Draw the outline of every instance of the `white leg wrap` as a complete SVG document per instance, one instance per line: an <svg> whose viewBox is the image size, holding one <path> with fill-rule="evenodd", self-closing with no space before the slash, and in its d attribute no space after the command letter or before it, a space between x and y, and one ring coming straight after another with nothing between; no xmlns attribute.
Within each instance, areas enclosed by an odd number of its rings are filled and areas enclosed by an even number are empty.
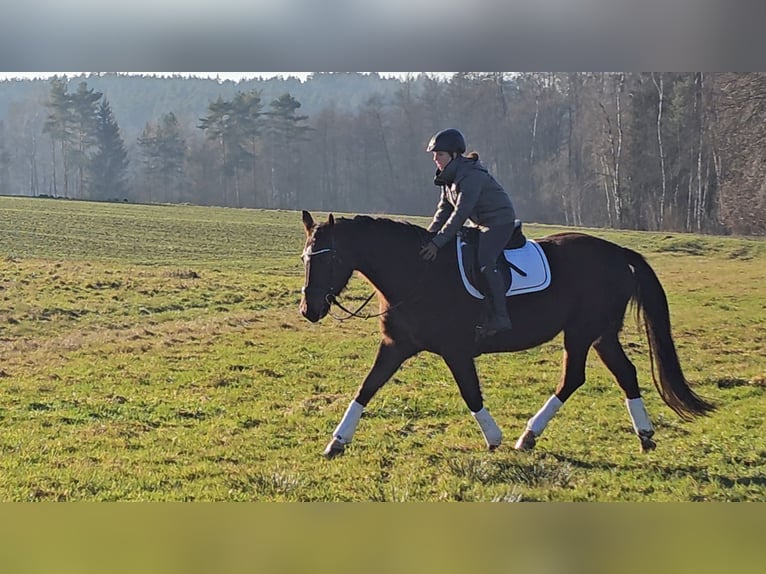
<svg viewBox="0 0 766 574"><path fill-rule="evenodd" d="M489 413L486 408L482 408L480 411L471 413L479 425L484 436L487 446L492 447L499 446L502 441L502 433L500 429L493 418Z"/></svg>
<svg viewBox="0 0 766 574"><path fill-rule="evenodd" d="M643 401L641 397L633 399L626 399L625 402L636 434L640 434L642 432L652 432L653 428Z"/></svg>
<svg viewBox="0 0 766 574"><path fill-rule="evenodd" d="M555 395L552 395L543 406L527 423L527 429L533 432L536 437L540 436L549 422L558 411L563 404Z"/></svg>
<svg viewBox="0 0 766 574"><path fill-rule="evenodd" d="M361 416L365 407L353 400L349 405L343 417L333 433L333 437L345 444L350 443L352 439Z"/></svg>

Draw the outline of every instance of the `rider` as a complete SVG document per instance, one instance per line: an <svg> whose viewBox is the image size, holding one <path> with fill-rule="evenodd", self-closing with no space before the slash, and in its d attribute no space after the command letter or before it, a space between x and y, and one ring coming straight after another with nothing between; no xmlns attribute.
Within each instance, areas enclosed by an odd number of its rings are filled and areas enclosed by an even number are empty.
<svg viewBox="0 0 766 574"><path fill-rule="evenodd" d="M488 318L483 328L484 335L488 335L511 329L512 325L507 312L504 281L496 266L496 261L510 239L514 229L516 216L512 201L507 193L482 164L476 151L465 155L466 147L464 136L459 130L450 128L437 132L431 139L425 151L433 153L433 159L437 167L434 184L441 187L440 199L434 217L427 230L436 234L422 249L419 254L427 261L434 260L439 249L452 240L467 221L481 230L478 249L478 265L487 286L487 302Z"/></svg>

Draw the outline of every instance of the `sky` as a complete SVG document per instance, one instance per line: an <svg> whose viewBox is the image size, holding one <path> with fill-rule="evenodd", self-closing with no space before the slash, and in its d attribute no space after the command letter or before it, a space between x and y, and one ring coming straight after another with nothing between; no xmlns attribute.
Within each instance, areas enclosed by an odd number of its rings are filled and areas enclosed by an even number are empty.
<svg viewBox="0 0 766 574"><path fill-rule="evenodd" d="M312 72L195 72L191 73L187 72L119 72L129 74L152 75L168 76L173 75L192 75L199 77L219 78L222 80L231 80L236 81L258 77L265 78L295 76L304 81ZM48 78L54 75L78 76L83 72L0 72L0 80L18 78L23 79ZM403 77L407 74L416 74L419 72L379 72L380 75L386 77ZM448 77L452 75L452 72L427 72L431 74Z"/></svg>
<svg viewBox="0 0 766 574"><path fill-rule="evenodd" d="M106 10L100 0L4 0L0 22L0 68L18 70L48 68L123 69L164 69L290 67L301 69L356 69L441 66L461 69L550 71L736 69L763 69L766 37L763 33L763 3L752 0L733 4L723 0L475 0L468 8L458 0L443 0L437 4L414 0L389 0L382 2L287 0L138 0L110 4Z"/></svg>

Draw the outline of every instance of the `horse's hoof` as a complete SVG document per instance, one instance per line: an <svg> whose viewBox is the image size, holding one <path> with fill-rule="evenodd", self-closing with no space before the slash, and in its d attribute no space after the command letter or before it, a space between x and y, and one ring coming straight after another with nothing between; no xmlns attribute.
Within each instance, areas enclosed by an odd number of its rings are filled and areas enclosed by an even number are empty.
<svg viewBox="0 0 766 574"><path fill-rule="evenodd" d="M337 456L344 454L345 450L345 444L341 441L334 437L328 444L323 453L324 457L328 459L331 459Z"/></svg>
<svg viewBox="0 0 766 574"><path fill-rule="evenodd" d="M526 451L533 450L536 444L536 439L534 434L531 430L527 430L520 436L515 445L516 450Z"/></svg>
<svg viewBox="0 0 766 574"><path fill-rule="evenodd" d="M500 445L501 444L489 444L488 446L487 444L488 451L491 452L495 451Z"/></svg>
<svg viewBox="0 0 766 574"><path fill-rule="evenodd" d="M656 449L656 444L651 438L654 433L650 431L651 432L643 433L639 434L639 438L641 443L641 452L645 453Z"/></svg>

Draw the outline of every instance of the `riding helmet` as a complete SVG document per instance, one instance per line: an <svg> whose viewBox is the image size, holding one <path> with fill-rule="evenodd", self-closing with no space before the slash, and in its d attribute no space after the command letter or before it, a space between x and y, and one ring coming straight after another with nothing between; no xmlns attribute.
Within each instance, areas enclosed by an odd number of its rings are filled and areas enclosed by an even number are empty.
<svg viewBox="0 0 766 574"><path fill-rule="evenodd" d="M442 151L458 154L463 154L466 150L465 140L463 135L458 129L450 128L438 132L432 137L426 149L427 152Z"/></svg>

